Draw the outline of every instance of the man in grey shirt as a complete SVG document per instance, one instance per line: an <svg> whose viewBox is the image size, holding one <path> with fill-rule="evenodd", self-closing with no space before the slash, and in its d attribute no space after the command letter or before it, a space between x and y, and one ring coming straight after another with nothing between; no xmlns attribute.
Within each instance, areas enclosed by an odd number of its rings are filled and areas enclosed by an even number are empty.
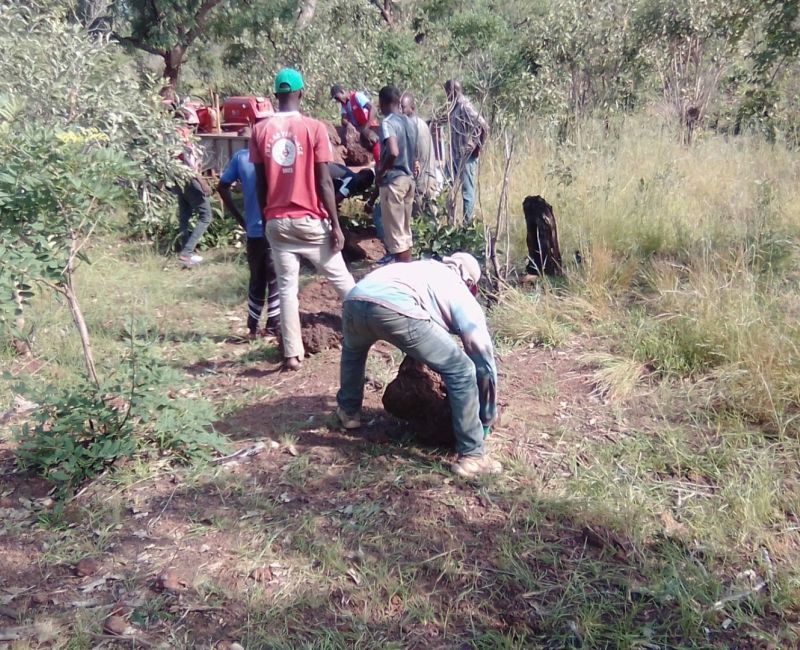
<svg viewBox="0 0 800 650"><path fill-rule="evenodd" d="M394 256L395 261L411 262L412 244L411 222L416 186L414 179L414 170L416 161L417 135L416 125L400 112L400 91L394 86L386 86L379 92L379 101L380 111L385 117L381 125L381 151L380 162L376 171L376 183L380 194L381 216L383 221L384 243L389 253Z"/></svg>
<svg viewBox="0 0 800 650"><path fill-rule="evenodd" d="M401 99L401 110L416 126L418 134L416 156L419 166L416 172L416 190L413 217L424 214L435 219L437 212L436 197L438 193L438 184L436 174L436 165L431 134L428 124L417 115L415 98L409 93L404 93Z"/></svg>

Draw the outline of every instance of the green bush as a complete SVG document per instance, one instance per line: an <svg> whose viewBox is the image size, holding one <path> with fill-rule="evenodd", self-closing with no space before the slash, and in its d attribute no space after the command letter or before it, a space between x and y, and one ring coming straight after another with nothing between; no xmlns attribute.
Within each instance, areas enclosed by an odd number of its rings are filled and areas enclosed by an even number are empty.
<svg viewBox="0 0 800 650"><path fill-rule="evenodd" d="M81 379L67 387L47 386L41 398L44 404L34 412L32 424L25 423L15 431L19 444L16 452L19 465L24 469L32 470L58 485L62 494L74 489L86 480L96 476L117 460L132 456L137 448L132 420L127 417L127 410L112 406L105 393L88 380Z"/></svg>
<svg viewBox="0 0 800 650"><path fill-rule="evenodd" d="M15 428L15 435L19 444L16 453L20 467L37 473L56 484L60 495L66 495L119 461L149 450L169 454L181 462L209 457L211 452L224 450L227 440L213 430L214 410L209 401L174 394L173 389L184 380L177 371L164 365L138 348L125 365L107 373L112 378L98 387L88 379L80 379L68 385L20 386L17 390L41 405L33 414L32 421Z"/></svg>
<svg viewBox="0 0 800 650"><path fill-rule="evenodd" d="M438 258L460 251L471 253L482 262L485 257L485 231L483 223L476 221L469 225L457 225L443 224L424 217L413 220L412 224L413 242L413 253L415 257L429 257Z"/></svg>

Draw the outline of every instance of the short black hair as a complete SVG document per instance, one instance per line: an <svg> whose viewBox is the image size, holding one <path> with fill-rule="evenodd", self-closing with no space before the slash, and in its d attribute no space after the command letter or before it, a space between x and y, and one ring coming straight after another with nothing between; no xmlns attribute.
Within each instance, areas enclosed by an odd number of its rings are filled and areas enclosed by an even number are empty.
<svg viewBox="0 0 800 650"><path fill-rule="evenodd" d="M338 95L345 92L344 88L341 85L335 84L331 86L330 92L331 98L335 98Z"/></svg>
<svg viewBox="0 0 800 650"><path fill-rule="evenodd" d="M388 105L397 105L400 101L401 94L398 88L392 84L382 87L379 93L379 99L381 103Z"/></svg>

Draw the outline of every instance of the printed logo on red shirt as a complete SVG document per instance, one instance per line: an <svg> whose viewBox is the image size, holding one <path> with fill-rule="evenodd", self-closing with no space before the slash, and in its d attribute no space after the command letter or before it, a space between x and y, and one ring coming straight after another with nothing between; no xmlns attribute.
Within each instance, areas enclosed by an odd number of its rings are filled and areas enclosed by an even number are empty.
<svg viewBox="0 0 800 650"><path fill-rule="evenodd" d="M294 142L287 138L281 138L272 144L272 151L271 151L273 160L282 167L291 167L295 162L297 154L297 148Z"/></svg>

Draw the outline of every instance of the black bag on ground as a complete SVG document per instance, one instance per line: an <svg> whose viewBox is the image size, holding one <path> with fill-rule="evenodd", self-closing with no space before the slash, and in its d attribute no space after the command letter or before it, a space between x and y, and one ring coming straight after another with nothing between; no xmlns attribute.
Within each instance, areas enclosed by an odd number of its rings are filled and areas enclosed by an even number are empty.
<svg viewBox="0 0 800 650"><path fill-rule="evenodd" d="M558 238L556 220L551 206L542 196L527 196L523 202L523 209L527 230L527 239L528 259L525 272L532 275L562 276L563 272L562 261Z"/></svg>

